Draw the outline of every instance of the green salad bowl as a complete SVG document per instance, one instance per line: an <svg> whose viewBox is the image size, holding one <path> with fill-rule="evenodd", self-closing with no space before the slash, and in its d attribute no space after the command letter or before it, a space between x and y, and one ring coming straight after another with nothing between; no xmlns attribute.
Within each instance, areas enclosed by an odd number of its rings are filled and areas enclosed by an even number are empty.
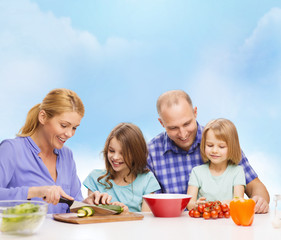
<svg viewBox="0 0 281 240"><path fill-rule="evenodd" d="M47 214L48 204L44 202L39 201L19 200L2 200L0 203L0 230L2 234L30 235L36 232L40 227L44 221Z"/></svg>

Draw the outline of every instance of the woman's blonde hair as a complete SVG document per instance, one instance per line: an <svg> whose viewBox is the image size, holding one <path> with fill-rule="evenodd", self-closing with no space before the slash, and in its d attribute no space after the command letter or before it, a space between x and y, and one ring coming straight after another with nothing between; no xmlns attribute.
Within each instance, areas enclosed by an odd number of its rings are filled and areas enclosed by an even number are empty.
<svg viewBox="0 0 281 240"><path fill-rule="evenodd" d="M146 166L147 166L147 162L148 152L147 145L143 135L140 129L135 125L131 123L120 123L113 129L107 138L103 151L103 155L105 160L106 169L106 173L98 178L98 182L106 186L107 190L108 189L112 188L112 184L109 180L115 178L116 174L109 161L108 156L109 146L110 142L114 137L118 140L121 146L123 159L125 163L129 169L128 175L133 174L134 177L141 173L146 173L149 171ZM109 185L103 184L100 180L106 177L105 181ZM123 179L126 181L126 178Z"/></svg>
<svg viewBox="0 0 281 240"><path fill-rule="evenodd" d="M41 110L44 110L48 118L50 119L57 115L67 112L77 112L82 118L85 112L83 103L79 97L74 91L62 88L58 89L55 89L51 91L46 95L41 104L37 104L32 108L28 112L24 126L19 130L18 136L24 137L33 135L37 129L39 125L38 115Z"/></svg>
<svg viewBox="0 0 281 240"><path fill-rule="evenodd" d="M200 146L200 150L202 158L204 162L208 162L209 161L205 153L206 138L207 132L211 129L214 133L217 139L221 140L225 142L226 142L228 149L228 161L230 164L234 164L236 165L240 162L241 158L241 151L237 130L235 126L231 121L226 119L221 118L209 122L205 127L203 132Z"/></svg>

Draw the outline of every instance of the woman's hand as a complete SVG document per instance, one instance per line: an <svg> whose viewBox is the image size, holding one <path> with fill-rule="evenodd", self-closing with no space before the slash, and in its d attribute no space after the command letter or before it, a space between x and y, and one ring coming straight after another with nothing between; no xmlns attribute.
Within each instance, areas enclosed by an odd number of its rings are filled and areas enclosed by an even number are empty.
<svg viewBox="0 0 281 240"><path fill-rule="evenodd" d="M90 190L87 198L82 201L89 204L97 204L95 205L102 204L109 204L112 198L109 194L105 193L100 193L99 191L91 192L90 194Z"/></svg>
<svg viewBox="0 0 281 240"><path fill-rule="evenodd" d="M123 212L129 212L129 208L124 204L120 202L114 202L110 203L110 204L119 206L123 208Z"/></svg>
<svg viewBox="0 0 281 240"><path fill-rule="evenodd" d="M60 186L52 185L54 186L46 186L34 187L30 187L28 193L28 199L36 197L43 198L43 200L50 204L51 204L55 205L59 203L59 200L61 196L71 200L73 200L73 197L70 196L64 192Z"/></svg>

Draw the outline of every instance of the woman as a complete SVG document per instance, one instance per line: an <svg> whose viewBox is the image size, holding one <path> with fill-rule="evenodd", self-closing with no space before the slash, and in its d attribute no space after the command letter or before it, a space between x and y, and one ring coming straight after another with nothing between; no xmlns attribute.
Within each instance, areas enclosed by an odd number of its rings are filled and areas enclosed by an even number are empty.
<svg viewBox="0 0 281 240"><path fill-rule="evenodd" d="M64 146L65 142L74 135L77 128L84 114L84 106L80 98L75 92L65 89L54 89L46 95L41 104L35 105L28 113L25 124L20 130L18 136L14 139L8 139L1 142L0 147L0 200L12 200L27 199L40 200L43 198L49 205L48 213L60 213L67 212L68 208L67 204L59 203L60 196L70 199L82 201L81 184L76 172L76 167L71 150ZM90 204L95 203L109 203L111 197L107 194L102 194L96 192L83 201Z"/></svg>

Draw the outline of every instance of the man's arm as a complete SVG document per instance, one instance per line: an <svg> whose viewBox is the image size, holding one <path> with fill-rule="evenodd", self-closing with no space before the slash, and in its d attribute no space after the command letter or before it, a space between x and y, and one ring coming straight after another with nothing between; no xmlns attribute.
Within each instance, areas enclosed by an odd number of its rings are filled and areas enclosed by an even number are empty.
<svg viewBox="0 0 281 240"><path fill-rule="evenodd" d="M269 209L269 207L270 197L266 188L263 183L258 179L260 178L256 178L250 182L246 185L246 191L245 191L248 197L253 199L256 203L255 212L258 213L267 213Z"/></svg>

